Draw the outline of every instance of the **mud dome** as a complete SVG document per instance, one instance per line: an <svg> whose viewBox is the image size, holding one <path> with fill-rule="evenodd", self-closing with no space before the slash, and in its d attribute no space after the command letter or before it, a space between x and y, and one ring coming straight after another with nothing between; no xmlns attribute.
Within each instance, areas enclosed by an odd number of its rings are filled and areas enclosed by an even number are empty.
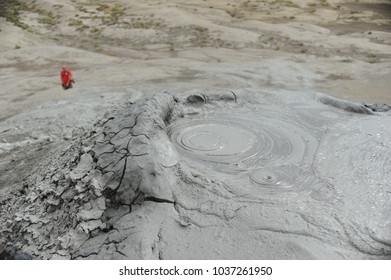
<svg viewBox="0 0 391 280"><path fill-rule="evenodd" d="M245 89L233 92L198 93L192 92L176 97L166 92L131 104L126 104L98 123L80 139L58 151L57 155L42 163L22 187L4 199L0 220L6 227L0 233L15 250L21 250L42 259L351 259L391 259L391 152L391 114L386 112L375 112L361 105L331 98L325 95L282 91L278 92Z"/></svg>

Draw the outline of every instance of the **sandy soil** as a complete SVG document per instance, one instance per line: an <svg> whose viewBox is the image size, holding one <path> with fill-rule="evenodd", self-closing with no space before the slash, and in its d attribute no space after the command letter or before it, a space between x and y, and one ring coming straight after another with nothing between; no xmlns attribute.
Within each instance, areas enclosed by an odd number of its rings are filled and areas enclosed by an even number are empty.
<svg viewBox="0 0 391 280"><path fill-rule="evenodd" d="M391 6L389 1L346 1L332 0L316 1L308 0L286 1L217 1L211 0L175 1L69 1L50 0L34 1L25 0L0 2L0 171L0 193L6 193L22 185L22 180L29 175L33 167L54 150L64 147L82 135L87 128L118 105L167 90L179 96L184 92L236 91L242 89L292 90L298 94L306 92L319 92L361 103L391 103L389 90L391 71ZM76 80L75 88L65 91L60 86L59 71L64 63L72 70Z"/></svg>

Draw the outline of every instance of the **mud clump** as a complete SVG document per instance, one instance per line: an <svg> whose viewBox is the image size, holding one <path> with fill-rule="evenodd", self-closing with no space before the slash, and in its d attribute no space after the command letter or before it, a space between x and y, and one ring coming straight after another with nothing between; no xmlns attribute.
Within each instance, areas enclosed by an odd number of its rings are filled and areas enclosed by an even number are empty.
<svg viewBox="0 0 391 280"><path fill-rule="evenodd" d="M391 110L391 106L386 104L364 104L364 106L370 109L374 112L387 112Z"/></svg>
<svg viewBox="0 0 391 280"><path fill-rule="evenodd" d="M389 122L390 115L356 114L358 110L346 110L357 105L312 95L299 99L284 92L267 92L252 90L243 90L236 92L205 93L178 97L165 93L124 105L97 123L81 137L75 140L42 163L19 189L2 198L0 221L4 226L0 234L15 251L23 251L38 259L210 259L242 258L246 259L371 258L385 259L391 257L390 236L387 230L391 225L389 201L378 200L389 189L390 161L388 141L391 134L387 126L375 127L373 123ZM365 158L352 148L352 142L360 145L369 157ZM373 172L375 161L383 165L382 174ZM356 160L352 170L350 159Z"/></svg>

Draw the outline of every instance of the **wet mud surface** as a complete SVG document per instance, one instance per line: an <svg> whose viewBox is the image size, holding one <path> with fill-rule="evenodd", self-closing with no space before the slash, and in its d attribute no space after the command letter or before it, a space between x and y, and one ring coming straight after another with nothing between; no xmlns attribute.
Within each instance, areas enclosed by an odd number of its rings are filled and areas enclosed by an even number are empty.
<svg viewBox="0 0 391 280"><path fill-rule="evenodd" d="M390 111L375 111L369 107L319 94L244 89L231 92L193 93L176 96L164 93L123 105L67 144L57 148L53 156L45 159L24 182L23 186L2 197L0 221L5 226L0 232L0 237L6 240L15 251L23 251L38 259L391 259L390 185L391 177L391 144Z"/></svg>

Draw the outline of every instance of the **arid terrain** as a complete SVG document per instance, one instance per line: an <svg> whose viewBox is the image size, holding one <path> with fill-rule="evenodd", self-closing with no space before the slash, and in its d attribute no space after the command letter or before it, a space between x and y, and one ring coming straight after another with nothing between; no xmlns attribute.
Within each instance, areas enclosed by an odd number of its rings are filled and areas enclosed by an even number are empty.
<svg viewBox="0 0 391 280"><path fill-rule="evenodd" d="M131 89L145 95L167 90L178 92L193 89L231 89L247 87L254 87L320 91L328 94L361 102L391 103L388 86L391 34L390 6L389 1L228 1L120 1L24 1L13 1L2 1L1 38L1 95L2 107L0 119L4 120L10 116L47 101L76 99L89 94L99 94L106 91L127 93ZM59 84L58 74L63 64L67 64L74 73L78 84L72 92L63 92Z"/></svg>
<svg viewBox="0 0 391 280"><path fill-rule="evenodd" d="M289 92L289 102L293 102L291 93L300 100L310 94L324 94L359 104L380 104L385 111L391 103L390 85L391 69L391 2L384 0L358 0L354 1L326 0L284 0L280 1L264 0L233 1L225 0L180 0L164 1L88 0L82 1L60 0L0 0L0 196L5 197L14 190L24 194L25 179L37 172L35 168L50 157L53 153L86 136L92 125L111 115L116 107L166 91L178 97L218 92L250 92L257 95L256 89L274 92L283 100L282 92ZM2 216L0 222L4 225L0 232L0 239L5 239L11 249L14 241L8 238L13 218L5 204L0 206L0 213L9 212L9 216ZM63 65L67 65L73 73L76 83L72 89L62 90L59 74ZM286 258L368 258L364 255L322 254L285 255ZM383 251L377 255L387 259L389 252ZM280 254L263 256L273 258L285 258ZM203 258L202 252L197 252L193 258ZM48 258L53 256L38 254L35 257ZM219 254L204 256L218 259ZM71 258L67 252L62 257ZM20 243L16 249L24 249ZM239 258L247 258L243 253ZM229 255L219 255L225 259ZM145 258L154 258L148 254ZM172 251L171 258L176 258Z"/></svg>

